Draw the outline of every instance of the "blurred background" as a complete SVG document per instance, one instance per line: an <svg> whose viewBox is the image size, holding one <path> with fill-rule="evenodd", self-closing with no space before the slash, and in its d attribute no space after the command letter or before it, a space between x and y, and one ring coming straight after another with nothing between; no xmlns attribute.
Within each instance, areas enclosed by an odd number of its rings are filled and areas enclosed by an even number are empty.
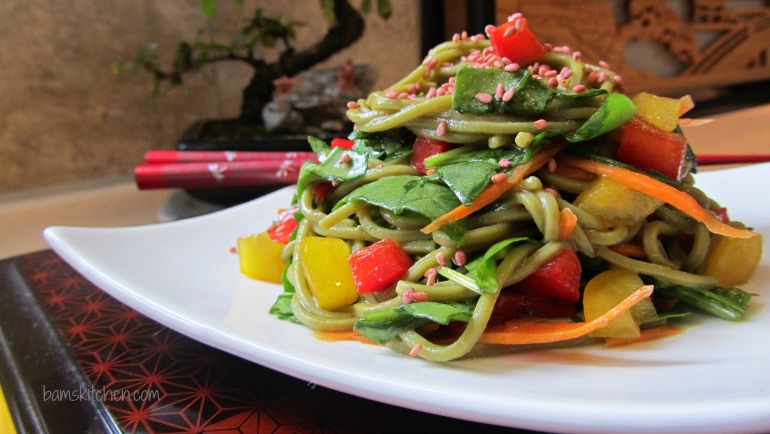
<svg viewBox="0 0 770 434"><path fill-rule="evenodd" d="M65 1L35 0L5 0L0 3L0 189L0 193L129 174L147 149L173 148L181 133L195 121L208 118L229 118L238 116L242 91L250 77L250 69L236 62L217 64L185 79L185 84L153 96L150 77L126 73L116 76L111 71L114 64L137 53L137 48L155 42L160 59L170 61L179 42L201 34L203 39L228 40L256 8L263 8L264 14L304 23L296 28L297 49L317 42L328 29L318 0L300 0L288 2L245 0L242 5L220 0L216 18L204 18L197 0L87 0ZM484 24L503 21L513 11L523 11L542 41L577 46L589 60L605 60L623 75L630 91L641 88L666 93L694 92L705 102L717 88L752 82L755 93L768 87L764 82L770 77L770 6L763 0L585 0L580 2L509 0L488 1L444 0L391 0L392 14L387 20L373 12L362 14L366 24L365 34L354 44L315 68L336 67L351 59L377 66L377 89L400 78L421 60L428 48L462 30L482 32ZM351 0L351 6L360 7L360 1ZM259 54L271 58L268 50Z"/></svg>

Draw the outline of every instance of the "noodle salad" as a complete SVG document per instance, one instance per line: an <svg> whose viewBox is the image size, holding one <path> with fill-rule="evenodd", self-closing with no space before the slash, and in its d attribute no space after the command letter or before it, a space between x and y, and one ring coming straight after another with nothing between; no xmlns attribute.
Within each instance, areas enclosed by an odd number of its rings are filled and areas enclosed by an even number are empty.
<svg viewBox="0 0 770 434"><path fill-rule="evenodd" d="M669 322L697 311L736 321L745 315L752 295L736 287L748 281L762 254L762 236L728 217L726 210L694 185L695 158L679 128L680 117L694 105L689 97L674 99L643 93L627 97L622 80L605 62L586 64L577 50L540 43L519 13L500 26L487 26L485 35L457 35L432 49L423 62L399 82L348 105L347 117L356 124L350 136L329 142L308 138L317 159L302 165L294 199L265 232L239 237L237 247L244 275L283 284L284 290L269 312L280 318L301 323L332 339L354 339L385 345L397 352L434 361L448 361L465 356L480 347L602 341L615 345L666 336L677 331Z"/></svg>

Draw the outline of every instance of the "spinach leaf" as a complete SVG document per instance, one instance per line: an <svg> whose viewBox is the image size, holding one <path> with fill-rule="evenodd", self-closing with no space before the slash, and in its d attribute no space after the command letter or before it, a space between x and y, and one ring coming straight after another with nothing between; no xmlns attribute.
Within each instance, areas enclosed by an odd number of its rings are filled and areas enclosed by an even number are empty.
<svg viewBox="0 0 770 434"><path fill-rule="evenodd" d="M309 142L314 151L318 157L320 163L309 161L303 163L298 181L298 191L302 192L310 182L321 180L342 182L362 176L366 173L368 160L368 154L337 147L333 148L329 146L324 142L318 139L310 137ZM350 157L347 162L341 164L340 160L343 154L348 154Z"/></svg>
<svg viewBox="0 0 770 434"><path fill-rule="evenodd" d="M274 303L269 310L270 314L274 315L280 319L296 323L300 323L294 314L291 305L291 300L295 293L295 289L287 277L287 272L292 262L290 258L282 275L282 280L284 291L279 295Z"/></svg>
<svg viewBox="0 0 770 434"><path fill-rule="evenodd" d="M431 181L423 177L407 175L386 177L364 185L351 192L335 205L335 210L343 205L356 200L360 200L385 209L397 214L407 211L414 212L434 220L458 206L460 202L452 191L445 186ZM464 234L464 222L457 222L443 228L444 232L455 242L459 244Z"/></svg>
<svg viewBox="0 0 770 434"><path fill-rule="evenodd" d="M470 205L480 192L485 189L490 182L492 177L500 168L499 164L486 161L468 161L439 167L431 176L431 178L441 179L454 193L463 205Z"/></svg>
<svg viewBox="0 0 770 434"><path fill-rule="evenodd" d="M652 281L655 286L655 293L678 299L683 303L726 320L737 321L744 317L748 310L748 305L753 294L748 293L738 288L713 288L709 289L688 287L680 285L674 285L653 277L643 276L646 281Z"/></svg>
<svg viewBox="0 0 770 434"><path fill-rule="evenodd" d="M488 248L484 255L466 264L466 268L469 274L477 284L482 293L493 293L498 290L497 271L497 255L510 245L525 242L535 242L527 237L518 237L504 240L497 243Z"/></svg>
<svg viewBox="0 0 770 434"><path fill-rule="evenodd" d="M352 150L370 155L372 157L386 161L403 157L411 154L415 138L415 134L405 128L397 128L381 132L373 133L368 133L355 129L349 138L357 141Z"/></svg>
<svg viewBox="0 0 770 434"><path fill-rule="evenodd" d="M554 90L539 80L534 78L527 69L511 72L502 70L478 68L463 66L456 75L455 90L452 100L452 108L461 113L477 114L494 113L505 113L527 115L532 115L541 113L556 94ZM502 83L505 89L515 88L514 96L508 101L504 101L496 96L497 83ZM485 93L493 96L492 102L487 104L480 101L475 96L480 93Z"/></svg>
<svg viewBox="0 0 770 434"><path fill-rule="evenodd" d="M450 303L428 302L417 302L386 309L376 309L365 312L354 324L354 329L368 339L381 344L389 342L400 333L434 323L445 325L452 321L460 321L467 322L471 319L476 302L461 303L457 302Z"/></svg>
<svg viewBox="0 0 770 434"><path fill-rule="evenodd" d="M618 128L627 122L635 113L636 107L632 101L625 95L618 93L610 93L602 106L575 131L566 136L567 140L573 143L589 140L604 134Z"/></svg>

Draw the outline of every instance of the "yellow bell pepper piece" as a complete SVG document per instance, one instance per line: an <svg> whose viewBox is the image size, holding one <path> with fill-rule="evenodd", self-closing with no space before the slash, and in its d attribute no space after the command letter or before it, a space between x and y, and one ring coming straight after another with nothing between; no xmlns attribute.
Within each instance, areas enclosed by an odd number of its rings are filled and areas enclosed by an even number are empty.
<svg viewBox="0 0 770 434"><path fill-rule="evenodd" d="M636 114L648 122L665 131L672 131L678 124L682 107L682 100L658 96L644 92L640 92L631 99L637 108Z"/></svg>
<svg viewBox="0 0 770 434"><path fill-rule="evenodd" d="M748 238L731 238L719 236L712 244L706 260L706 273L716 279L721 286L730 287L746 283L752 275L762 256L763 240L761 235Z"/></svg>
<svg viewBox="0 0 770 434"><path fill-rule="evenodd" d="M354 284L348 260L350 253L348 245L342 239L319 237L303 237L299 247L300 251L299 255L303 266L303 271L310 290L321 308L329 310L335 310L358 301L359 295Z"/></svg>
<svg viewBox="0 0 770 434"><path fill-rule="evenodd" d="M246 276L263 281L275 283L281 283L285 264L281 258L281 254L284 244L272 241L267 231L257 234L252 234L238 237L236 243L241 272Z"/></svg>
<svg viewBox="0 0 770 434"><path fill-rule="evenodd" d="M578 207L594 215L607 226L612 226L616 224L633 225L641 221L651 214L658 208L663 205L662 201L630 188L605 176L599 176L589 187L579 194L573 203Z"/></svg>
<svg viewBox="0 0 770 434"><path fill-rule="evenodd" d="M588 322L603 315L643 285L641 278L634 272L619 268L602 272L589 281L584 290L583 301L585 321ZM659 319L650 299L646 298L638 303L629 311L612 321L604 327L589 333L590 337L634 338L640 335L639 324Z"/></svg>

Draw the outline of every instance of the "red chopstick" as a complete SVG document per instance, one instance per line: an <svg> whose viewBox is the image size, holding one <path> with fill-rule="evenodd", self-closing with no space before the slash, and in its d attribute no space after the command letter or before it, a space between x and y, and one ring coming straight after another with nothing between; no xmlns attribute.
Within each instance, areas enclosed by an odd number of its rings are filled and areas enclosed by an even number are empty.
<svg viewBox="0 0 770 434"><path fill-rule="evenodd" d="M748 163L770 162L770 154L703 154L699 155L696 155L698 164L702 165L739 164Z"/></svg>
<svg viewBox="0 0 770 434"><path fill-rule="evenodd" d="M240 161L231 160L228 152L203 151L164 151L150 153L150 161L136 166L134 170L134 178L139 189L163 189L174 188L193 189L242 186L287 185L297 182L300 167L306 161L315 159L313 152L244 152L234 153L236 158L241 156ZM179 155L188 153L196 155Z"/></svg>
<svg viewBox="0 0 770 434"><path fill-rule="evenodd" d="M144 156L144 163L149 164L184 163L203 162L238 161L254 161L294 159L309 160L315 158L315 154L311 152L262 151L186 151L164 150L148 150Z"/></svg>

